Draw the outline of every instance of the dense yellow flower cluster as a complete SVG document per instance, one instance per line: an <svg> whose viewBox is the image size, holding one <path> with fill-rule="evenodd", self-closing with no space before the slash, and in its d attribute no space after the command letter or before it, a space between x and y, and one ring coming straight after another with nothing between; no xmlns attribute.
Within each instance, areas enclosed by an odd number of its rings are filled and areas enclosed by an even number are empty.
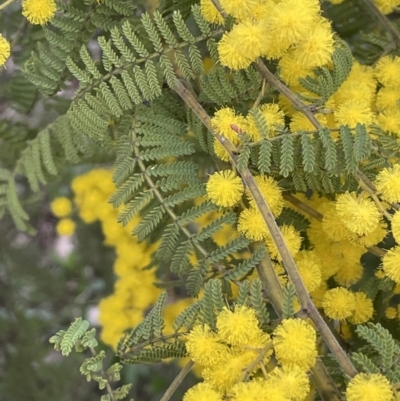
<svg viewBox="0 0 400 401"><path fill-rule="evenodd" d="M221 400L224 396L234 400L249 401L254 399L284 401L295 400L300 401L305 399L310 389L307 372L315 363L317 355L315 330L306 321L298 319L286 319L275 329L272 342L269 335L261 330L254 310L245 306L236 306L234 310L224 308L217 317L216 330L212 330L206 325L196 325L187 336L186 347L191 359L203 367L202 374L204 382L193 387L184 396L183 401L205 400L207 396L214 400ZM280 364L268 363L273 353ZM261 369L263 373L263 378L254 374ZM253 379L247 382L248 377Z"/></svg>
<svg viewBox="0 0 400 401"><path fill-rule="evenodd" d="M100 311L99 319L103 329L101 335L101 340L115 348L123 334L125 330L135 327L142 320L144 313L156 300L160 292L153 284L156 279L154 270L150 269L142 270L151 263L151 255L155 248L144 243L140 243L130 234L133 228L140 218L134 219L131 223L124 227L117 221L118 210L114 209L108 201L109 196L114 192L115 188L111 178L112 171L104 169L94 169L83 175L78 176L73 180L71 185L75 195L75 202L82 220L87 224L100 221L105 240L105 244L114 248L116 253L116 258L114 264L114 271L117 277L113 294L101 300L99 307Z"/></svg>

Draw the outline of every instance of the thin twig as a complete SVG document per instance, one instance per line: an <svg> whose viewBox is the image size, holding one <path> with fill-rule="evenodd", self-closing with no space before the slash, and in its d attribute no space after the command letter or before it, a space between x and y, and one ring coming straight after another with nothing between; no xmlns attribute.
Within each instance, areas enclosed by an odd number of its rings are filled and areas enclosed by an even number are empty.
<svg viewBox="0 0 400 401"><path fill-rule="evenodd" d="M177 389L189 372L195 363L191 360L185 366L175 378L169 387L160 400L161 401L169 401L170 399Z"/></svg>
<svg viewBox="0 0 400 401"><path fill-rule="evenodd" d="M0 5L0 11L4 10L4 9L15 1L16 0L7 0L6 2Z"/></svg>

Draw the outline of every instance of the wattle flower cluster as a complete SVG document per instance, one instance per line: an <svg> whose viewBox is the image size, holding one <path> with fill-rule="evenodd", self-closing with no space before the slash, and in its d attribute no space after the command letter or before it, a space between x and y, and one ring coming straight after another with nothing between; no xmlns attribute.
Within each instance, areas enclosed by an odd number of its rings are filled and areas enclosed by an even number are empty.
<svg viewBox="0 0 400 401"><path fill-rule="evenodd" d="M293 400L300 401L305 400L310 390L307 372L315 363L317 355L315 330L305 321L298 319L286 319L275 329L273 339L261 330L254 310L245 306L236 306L233 311L227 308L221 311L217 317L216 330L212 330L206 325L198 325L194 327L187 337L186 347L191 359L202 366L202 374L204 382L192 387L185 395L182 401L191 401L208 399L221 401L225 397L237 401L248 401L256 399L264 400L289 401ZM280 366L268 363L273 352ZM263 371L263 378L256 374Z"/></svg>

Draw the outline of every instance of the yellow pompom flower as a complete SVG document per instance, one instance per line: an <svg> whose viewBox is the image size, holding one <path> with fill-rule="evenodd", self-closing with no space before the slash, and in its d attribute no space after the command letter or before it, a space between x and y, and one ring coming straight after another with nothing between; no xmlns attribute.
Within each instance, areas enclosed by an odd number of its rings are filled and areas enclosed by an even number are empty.
<svg viewBox="0 0 400 401"><path fill-rule="evenodd" d="M387 235L387 225L384 221L380 221L377 227L370 233L366 235L362 236L352 233L348 238L350 242L359 244L365 247L370 247L377 244L383 240Z"/></svg>
<svg viewBox="0 0 400 401"><path fill-rule="evenodd" d="M10 55L10 44L7 39L5 39L0 33L0 66L3 66L6 62Z"/></svg>
<svg viewBox="0 0 400 401"><path fill-rule="evenodd" d="M265 381L258 379L254 379L247 382L240 382L235 384L232 388L229 393L230 395L229 399L233 401L252 401L260 398L260 394L262 394L265 390Z"/></svg>
<svg viewBox="0 0 400 401"><path fill-rule="evenodd" d="M392 216L391 225L391 230L394 238L397 243L400 244L400 211L398 211Z"/></svg>
<svg viewBox="0 0 400 401"><path fill-rule="evenodd" d="M317 21L310 26L308 31L296 45L293 51L293 55L297 60L299 64L306 68L313 68L325 65L330 61L334 48L334 43L332 30L329 21L321 17Z"/></svg>
<svg viewBox="0 0 400 401"><path fill-rule="evenodd" d="M284 225L280 227L280 228L284 241L289 250L290 254L295 257L299 251L301 246L302 238L299 232L291 225ZM268 249L271 258L281 261L281 257L276 246L274 241L268 230L265 240L265 243Z"/></svg>
<svg viewBox="0 0 400 401"><path fill-rule="evenodd" d="M254 179L264 198L268 204L271 210L275 217L277 217L281 214L283 207L284 202L283 199L282 192L277 182L274 178L265 176L255 176ZM255 208L256 204L251 194L247 188L246 193L249 200L250 205Z"/></svg>
<svg viewBox="0 0 400 401"><path fill-rule="evenodd" d="M364 124L367 126L371 125L374 121L374 116L372 112L371 107L366 102L349 100L341 104L338 109L335 113L335 119L338 124L342 125L346 125L350 127L356 127L357 123Z"/></svg>
<svg viewBox="0 0 400 401"><path fill-rule="evenodd" d="M206 382L202 382L197 384L189 389L184 395L182 401L222 401L222 397L210 384Z"/></svg>
<svg viewBox="0 0 400 401"><path fill-rule="evenodd" d="M388 109L392 109L398 107L399 105L400 94L397 88L393 87L382 87L379 91L376 96L376 107L381 111Z"/></svg>
<svg viewBox="0 0 400 401"><path fill-rule="evenodd" d="M251 209L246 209L241 212L239 217L237 230L241 233L247 238L254 241L259 241L264 239L268 236L269 232L265 222L261 214L258 209L254 208L249 208Z"/></svg>
<svg viewBox="0 0 400 401"><path fill-rule="evenodd" d="M53 0L23 0L22 7L22 13L28 20L32 24L44 24L50 21L54 17L56 10L56 2Z"/></svg>
<svg viewBox="0 0 400 401"><path fill-rule="evenodd" d="M311 292L318 288L321 284L322 280L321 266L320 261L315 251L301 251L295 256L295 261L299 271L301 277L308 292Z"/></svg>
<svg viewBox="0 0 400 401"><path fill-rule="evenodd" d="M287 0L276 4L275 8L265 20L265 24L271 37L272 37L274 42L279 43L280 47L284 50L301 41L307 34L313 21L317 19L320 9L319 2L314 0L306 0L302 1L296 0Z"/></svg>
<svg viewBox="0 0 400 401"><path fill-rule="evenodd" d="M217 328L219 337L231 345L249 345L262 335L262 331L259 327L259 323L256 316L255 310L244 306L235 306L234 312L225 307L217 316Z"/></svg>
<svg viewBox="0 0 400 401"><path fill-rule="evenodd" d="M304 401L310 391L310 385L307 373L302 369L295 365L291 366L283 366L282 368L276 367L270 374L268 382L273 382L282 388L284 388L287 396L293 401Z"/></svg>
<svg viewBox="0 0 400 401"><path fill-rule="evenodd" d="M360 262L354 263L349 262L344 256L344 259L340 262L340 266L336 273L334 274L334 278L337 283L342 286L346 287L354 284L360 280L362 276L364 271L363 267ZM338 259L337 262L338 264Z"/></svg>
<svg viewBox="0 0 400 401"><path fill-rule="evenodd" d="M222 170L224 171L217 172L210 176L206 186L206 189L208 197L213 203L219 206L226 207L230 207L235 205L240 199L244 191L243 184L241 178L237 176L233 171L229 170Z"/></svg>
<svg viewBox="0 0 400 401"><path fill-rule="evenodd" d="M391 279L397 283L400 283L400 246L396 246L396 247L389 249L385 254L382 259L382 267L385 274L387 276Z"/></svg>
<svg viewBox="0 0 400 401"><path fill-rule="evenodd" d="M373 315L374 311L372 300L363 292L359 291L354 294L355 300L355 309L352 315L349 320L352 324L361 324L365 323L371 319Z"/></svg>
<svg viewBox="0 0 400 401"><path fill-rule="evenodd" d="M275 352L275 355L281 365L296 365L303 369L307 370L315 364L317 354L316 345L316 332L310 324L301 319L286 319L274 330L273 344Z"/></svg>
<svg viewBox="0 0 400 401"><path fill-rule="evenodd" d="M206 325L198 325L191 330L187 338L186 344L186 348L191 359L205 366L211 366L222 358L226 357L229 350L227 346L221 342L219 337Z"/></svg>
<svg viewBox="0 0 400 401"><path fill-rule="evenodd" d="M309 75L312 76L312 69L304 66L298 59L293 51L290 50L284 54L279 61L278 65L279 67L279 74L282 80L288 85L299 85L299 78L304 78Z"/></svg>
<svg viewBox="0 0 400 401"><path fill-rule="evenodd" d="M219 58L221 65L225 66L233 70L237 70L246 68L250 65L253 60L249 58L244 54L243 55L238 47L235 37L228 32L223 35L221 39L218 43L218 48Z"/></svg>
<svg viewBox="0 0 400 401"><path fill-rule="evenodd" d="M376 66L374 71L376 79L386 87L395 87L400 86L400 78L399 74L400 62L400 57L388 55L380 59Z"/></svg>
<svg viewBox="0 0 400 401"><path fill-rule="evenodd" d="M309 120L302 112L298 111L296 111L292 116L291 118L290 127L291 132L304 131L313 131L316 129L315 128ZM325 115L318 113L314 115L318 121L322 126L327 126L327 120Z"/></svg>
<svg viewBox="0 0 400 401"><path fill-rule="evenodd" d="M375 183L376 187L378 191L381 195L384 200L388 202L395 203L400 201L400 164L396 164L389 168L385 168L380 171L376 178Z"/></svg>
<svg viewBox="0 0 400 401"><path fill-rule="evenodd" d="M334 203L331 203L328 208L324 213L324 216L321 225L322 229L324 233L330 240L335 241L340 241L347 238L352 232L344 225L342 221L339 217Z"/></svg>
<svg viewBox="0 0 400 401"><path fill-rule="evenodd" d="M50 208L53 215L60 218L65 217L70 215L72 211L72 204L70 200L68 198L64 197L58 197L50 204Z"/></svg>
<svg viewBox="0 0 400 401"><path fill-rule="evenodd" d="M75 226L76 228L75 222L68 218L64 218L60 220L59 220L56 226L56 231L58 235L63 236L67 236L72 235L75 231Z"/></svg>
<svg viewBox="0 0 400 401"><path fill-rule="evenodd" d="M267 131L266 133L268 137L272 137L276 136L276 131L280 128L284 128L284 113L280 109L278 104L267 103L260 106L259 109L264 118L267 125ZM254 119L250 113L246 118L246 123L245 131L250 137L253 141L258 141L262 139L261 133L259 132Z"/></svg>
<svg viewBox="0 0 400 401"><path fill-rule="evenodd" d="M258 6L259 0L219 0L222 7L227 13L240 20L246 18L251 14L252 10Z"/></svg>
<svg viewBox="0 0 400 401"><path fill-rule="evenodd" d="M338 287L333 289L329 290L324 294L323 303L322 303L325 314L332 319L340 320L344 320L352 315L355 309L355 298L354 294L345 288L341 287Z"/></svg>
<svg viewBox="0 0 400 401"><path fill-rule="evenodd" d="M381 374L377 374L359 373L351 379L347 387L346 392L347 401L393 401L393 394L389 380Z"/></svg>
<svg viewBox="0 0 400 401"><path fill-rule="evenodd" d="M211 0L201 0L200 2L201 12L206 21L210 22L211 23L215 23L222 24L224 20L222 16L214 5Z"/></svg>
<svg viewBox="0 0 400 401"><path fill-rule="evenodd" d="M393 133L400 137L400 110L397 108L389 108L378 114L377 118L377 122L383 131Z"/></svg>
<svg viewBox="0 0 400 401"><path fill-rule="evenodd" d="M388 307L387 309L386 307L385 314L386 318L392 320L390 319L395 319L398 315L397 309L393 307Z"/></svg>
<svg viewBox="0 0 400 401"><path fill-rule="evenodd" d="M336 203L336 207L337 213L344 225L351 231L359 235L365 235L370 233L378 226L381 216L374 202L368 198L357 198L356 193L346 193L338 196Z"/></svg>
<svg viewBox="0 0 400 401"><path fill-rule="evenodd" d="M400 5L400 2L397 0L374 0L374 2L380 11L384 14L388 14L392 13L395 9L396 7Z"/></svg>

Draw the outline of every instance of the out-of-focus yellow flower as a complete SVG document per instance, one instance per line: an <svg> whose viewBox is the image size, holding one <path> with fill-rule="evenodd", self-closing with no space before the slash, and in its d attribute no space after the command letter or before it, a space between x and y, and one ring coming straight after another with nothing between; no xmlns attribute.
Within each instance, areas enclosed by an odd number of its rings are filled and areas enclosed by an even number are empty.
<svg viewBox="0 0 400 401"><path fill-rule="evenodd" d="M56 230L59 236L67 236L72 235L75 231L75 226L76 228L75 222L68 218L64 218L60 220L59 221L56 226Z"/></svg>

